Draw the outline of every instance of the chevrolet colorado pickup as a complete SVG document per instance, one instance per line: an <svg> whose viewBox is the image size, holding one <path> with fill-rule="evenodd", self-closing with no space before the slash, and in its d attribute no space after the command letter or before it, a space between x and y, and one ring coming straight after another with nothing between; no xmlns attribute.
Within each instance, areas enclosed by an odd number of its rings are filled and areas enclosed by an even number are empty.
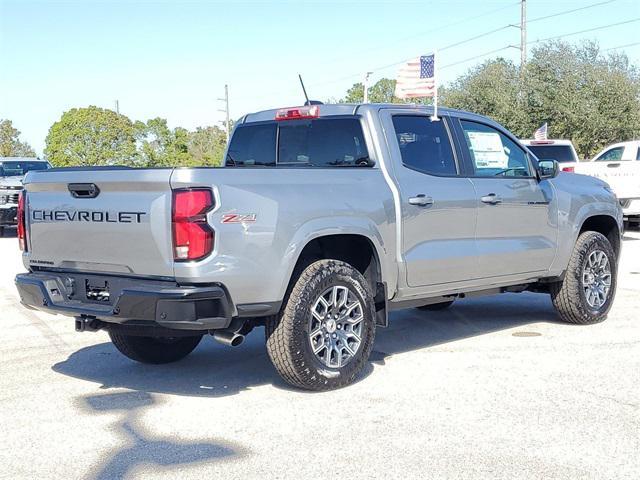
<svg viewBox="0 0 640 480"><path fill-rule="evenodd" d="M28 174L20 201L18 237L28 272L15 277L20 299L27 307L74 317L77 331L107 330L116 348L131 359L149 364L176 361L191 353L206 333L228 345L237 345L254 326L264 326L268 354L278 372L290 385L323 391L352 383L368 361L377 327L387 326L388 311L404 308L441 309L468 295L531 291L549 294L562 320L585 325L605 319L614 298L622 225L621 207L605 183L595 178L563 174L555 161L538 161L509 131L485 117L447 109L433 122L430 107L386 104L303 106L248 114L238 121L227 150L224 168L135 169L118 167L56 169Z"/></svg>

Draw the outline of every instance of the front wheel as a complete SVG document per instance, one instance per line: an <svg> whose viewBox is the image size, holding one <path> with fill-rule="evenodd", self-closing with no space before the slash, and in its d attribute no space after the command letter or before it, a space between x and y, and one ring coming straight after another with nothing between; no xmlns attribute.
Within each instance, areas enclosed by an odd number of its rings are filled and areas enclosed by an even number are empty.
<svg viewBox="0 0 640 480"><path fill-rule="evenodd" d="M565 321L577 324L589 324L596 323L605 319L612 305L616 289L616 281L617 265L615 253L608 239L598 232L588 231L582 233L577 240L563 281L551 284L550 291L553 303L561 318Z"/></svg>
<svg viewBox="0 0 640 480"><path fill-rule="evenodd" d="M370 286L360 272L345 262L334 260L321 260L312 264L305 269L297 280L286 300L282 312L268 320L266 326L266 341L268 353L274 366L285 381L296 387L317 391L338 388L352 383L364 368L372 348L375 334L375 306Z"/></svg>
<svg viewBox="0 0 640 480"><path fill-rule="evenodd" d="M154 337L129 335L113 332L108 332L114 346L123 354L134 361L151 364L163 364L177 361L185 357L193 351L201 340L202 335L183 337Z"/></svg>

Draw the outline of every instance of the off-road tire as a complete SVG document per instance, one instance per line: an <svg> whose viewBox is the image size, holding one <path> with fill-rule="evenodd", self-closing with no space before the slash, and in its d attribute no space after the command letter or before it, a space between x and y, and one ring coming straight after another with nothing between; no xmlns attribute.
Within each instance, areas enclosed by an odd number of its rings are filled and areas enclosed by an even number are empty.
<svg viewBox="0 0 640 480"><path fill-rule="evenodd" d="M184 337L160 338L144 336L126 335L114 332L109 332L109 335L114 345L123 355L135 361L148 364L162 364L174 362L180 360L190 354L197 346L201 340L202 335Z"/></svg>
<svg viewBox="0 0 640 480"><path fill-rule="evenodd" d="M437 311L444 310L450 307L454 302L454 300L452 300L448 301L425 305L417 307L419 310L428 311Z"/></svg>
<svg viewBox="0 0 640 480"><path fill-rule="evenodd" d="M577 324L591 324L605 320L615 298L617 270L617 261L615 253L608 239L600 233L591 231L586 231L579 236L574 247L563 281L550 284L550 292L553 304L562 319L567 322ZM611 271L611 284L609 293L606 300L601 307L594 309L588 304L583 286L582 274L585 263L590 255L594 250L601 250L607 255Z"/></svg>
<svg viewBox="0 0 640 480"><path fill-rule="evenodd" d="M303 389L319 391L335 389L351 384L362 371L367 363L373 345L375 334L375 311L374 296L368 283L360 272L347 263L336 260L320 260L309 265L300 275L286 297L281 312L267 320L265 329L267 350L274 367L287 383ZM322 363L313 353L309 339L309 320L314 302L327 289L337 285L347 287L358 299L362 304L363 326L360 346L351 360L344 366L337 368L331 368Z"/></svg>

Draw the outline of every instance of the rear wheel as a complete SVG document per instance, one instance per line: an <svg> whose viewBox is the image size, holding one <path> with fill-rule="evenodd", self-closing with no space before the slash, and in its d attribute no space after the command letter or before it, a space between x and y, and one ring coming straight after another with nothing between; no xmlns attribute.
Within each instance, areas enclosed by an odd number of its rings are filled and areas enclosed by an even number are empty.
<svg viewBox="0 0 640 480"><path fill-rule="evenodd" d="M448 301L425 305L417 307L419 310L430 311L437 311L446 309L450 307L454 302L454 300L452 300Z"/></svg>
<svg viewBox="0 0 640 480"><path fill-rule="evenodd" d="M615 297L617 266L615 253L608 239L598 232L588 231L582 233L577 240L563 281L551 284L550 289L553 304L563 320L571 323L582 324L589 324L596 323L605 319Z"/></svg>
<svg viewBox="0 0 640 480"><path fill-rule="evenodd" d="M279 374L291 385L310 390L328 390L345 386L353 382L365 366L372 348L375 334L375 310L373 296L369 285L360 272L347 263L335 260L321 260L312 264L303 271L293 287L285 302L284 308L280 315L270 318L266 325L266 342L269 355Z"/></svg>
<svg viewBox="0 0 640 480"><path fill-rule="evenodd" d="M109 332L109 335L115 347L123 354L129 358L138 362L152 364L163 364L177 361L185 357L193 351L201 340L202 335L183 337L155 337L126 335L114 332Z"/></svg>

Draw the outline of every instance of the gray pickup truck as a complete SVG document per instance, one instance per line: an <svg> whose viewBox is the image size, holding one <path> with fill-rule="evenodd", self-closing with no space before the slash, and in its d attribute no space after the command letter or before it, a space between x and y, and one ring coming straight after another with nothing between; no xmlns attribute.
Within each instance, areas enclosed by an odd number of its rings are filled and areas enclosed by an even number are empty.
<svg viewBox="0 0 640 480"><path fill-rule="evenodd" d="M133 169L118 167L58 169L28 174L20 204L18 235L27 272L15 277L22 303L31 308L75 317L77 331L107 330L117 349L135 361L164 364L187 356L207 333L227 345L238 345L255 326L265 326L268 353L279 374L293 386L324 391L352 383L368 360L377 327L387 326L388 311L404 308L441 309L468 295L531 291L550 294L561 319L584 325L605 319L614 298L622 227L622 210L607 184L595 178L559 172L555 161L538 161L513 135L487 117L445 109L435 122L428 107L386 104L344 105L313 105L252 113L237 121L222 168Z"/></svg>

